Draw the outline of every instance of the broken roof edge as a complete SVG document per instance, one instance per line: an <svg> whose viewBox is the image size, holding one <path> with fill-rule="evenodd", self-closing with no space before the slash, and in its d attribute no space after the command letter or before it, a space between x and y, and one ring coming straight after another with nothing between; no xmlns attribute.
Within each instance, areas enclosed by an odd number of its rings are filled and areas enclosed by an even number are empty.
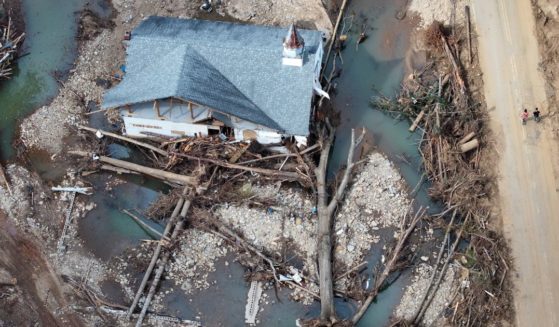
<svg viewBox="0 0 559 327"><path fill-rule="evenodd" d="M118 104L108 107L104 107L104 103L100 108L104 111L114 109L124 110L121 108L130 105L134 105L146 102L150 102L165 99L163 100L170 99L175 99L183 101L187 103L188 102L192 103L192 104L205 107L213 111L215 111L223 115L235 117L252 123L256 125L265 127L276 131L280 133L286 133L286 131L278 125L275 121L270 118L276 125L275 127L271 126L268 126L258 122L252 121L249 119L242 118L235 115L209 106L205 104L199 102L186 99L181 97L175 96L168 96L170 97L152 99L130 102L126 103Z"/></svg>

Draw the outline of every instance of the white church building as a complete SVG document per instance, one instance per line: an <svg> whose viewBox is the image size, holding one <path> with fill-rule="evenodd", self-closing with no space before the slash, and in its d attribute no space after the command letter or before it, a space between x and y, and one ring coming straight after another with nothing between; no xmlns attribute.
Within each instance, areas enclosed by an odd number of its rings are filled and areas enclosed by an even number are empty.
<svg viewBox="0 0 559 327"><path fill-rule="evenodd" d="M280 143L284 137L294 137L298 144L306 144L311 116L311 104L315 94L327 95L321 88L318 80L321 68L323 53L323 37L320 31L298 29L293 25L288 28L236 24L224 22L158 17L148 17L133 31L127 51L126 73L120 83L105 93L102 107L106 109L117 108L123 120L127 135L138 137L161 135L174 137L222 134L236 140L255 140L263 144Z"/></svg>

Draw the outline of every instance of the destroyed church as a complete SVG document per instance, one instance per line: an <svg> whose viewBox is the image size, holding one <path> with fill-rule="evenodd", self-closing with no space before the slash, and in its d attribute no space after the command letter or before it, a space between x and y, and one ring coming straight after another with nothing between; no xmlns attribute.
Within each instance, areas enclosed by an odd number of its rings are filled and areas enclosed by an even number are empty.
<svg viewBox="0 0 559 327"><path fill-rule="evenodd" d="M298 144L306 144L311 116L312 101L315 94L327 95L320 87L319 81L323 52L323 34L318 31L298 29L293 25L288 28L236 24L224 22L158 17L148 17L133 31L127 49L126 72L121 82L105 93L103 109L118 109L123 120L126 134L135 137L158 135L175 137L188 136L225 135L234 140L255 140L263 144L280 143L285 137L293 137Z"/></svg>

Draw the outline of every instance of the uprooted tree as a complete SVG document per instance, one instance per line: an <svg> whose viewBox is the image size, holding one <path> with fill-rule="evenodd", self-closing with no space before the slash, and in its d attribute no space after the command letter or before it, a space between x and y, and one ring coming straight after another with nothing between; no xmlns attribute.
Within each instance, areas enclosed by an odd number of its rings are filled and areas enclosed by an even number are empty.
<svg viewBox="0 0 559 327"><path fill-rule="evenodd" d="M343 197L346 188L349 182L352 171L356 163L353 160L355 148L359 146L364 136L364 130L356 140L355 135L355 131L351 130L351 142L347 159L347 165L341 181L336 188L334 188L332 197L329 199L326 182L326 177L329 154L334 138L334 130L327 121L321 137L322 149L319 164L315 171L316 179L316 186L318 198L317 212L318 214L318 246L319 282L321 309L320 320L326 323L332 323L336 321L336 316L334 306L334 299L332 269L332 241L331 228L333 224L333 218L338 204Z"/></svg>

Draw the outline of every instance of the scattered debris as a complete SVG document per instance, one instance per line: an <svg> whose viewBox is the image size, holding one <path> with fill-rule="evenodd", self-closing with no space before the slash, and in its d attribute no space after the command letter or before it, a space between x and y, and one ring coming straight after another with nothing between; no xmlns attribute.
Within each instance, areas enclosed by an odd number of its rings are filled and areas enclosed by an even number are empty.
<svg viewBox="0 0 559 327"><path fill-rule="evenodd" d="M259 310L259 304L260 298L262 294L262 282L258 281L252 281L247 297L247 302L245 310L245 323L250 324L256 324L256 316Z"/></svg>
<svg viewBox="0 0 559 327"><path fill-rule="evenodd" d="M12 73L12 69L11 65L16 58L19 44L22 42L25 34L23 33L18 35L13 26L11 18L9 16L7 25L0 25L0 79L9 79Z"/></svg>
<svg viewBox="0 0 559 327"><path fill-rule="evenodd" d="M58 186L60 187L52 187L51 189L52 191L65 192L69 192L78 193L86 195L91 195L93 189L90 187L62 187Z"/></svg>
<svg viewBox="0 0 559 327"><path fill-rule="evenodd" d="M65 249L64 242L70 223L71 223L72 213L77 192L69 192L71 193L70 198L70 204L66 212L66 215L63 230L57 245L57 251L58 255L61 255Z"/></svg>

